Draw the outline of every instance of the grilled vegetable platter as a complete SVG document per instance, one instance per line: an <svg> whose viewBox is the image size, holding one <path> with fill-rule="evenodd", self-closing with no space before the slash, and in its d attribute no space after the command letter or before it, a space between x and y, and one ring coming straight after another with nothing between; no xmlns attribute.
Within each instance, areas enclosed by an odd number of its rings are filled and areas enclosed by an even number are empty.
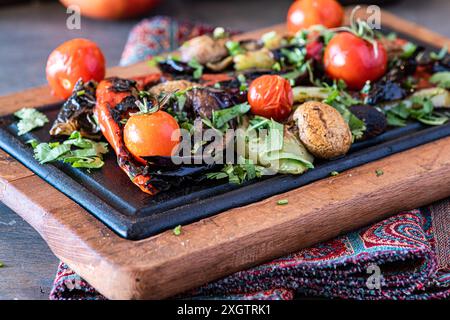
<svg viewBox="0 0 450 320"><path fill-rule="evenodd" d="M141 238L162 230L275 194L330 175L337 175L343 170L389 154L379 149L365 157L365 150L401 133L446 126L450 116L450 59L447 48L428 50L393 33L386 34L372 30L365 22L359 21L352 26L331 28L315 25L287 35L271 31L256 39L235 40L222 28L216 28L213 33L195 37L183 44L176 53L152 58L148 63L159 70L145 76L132 78L105 78L104 58L96 44L84 39L75 39L54 50L47 63L47 76L54 93L66 99L51 118L36 109L25 108L15 113L14 129L36 161L32 168L56 166L82 182L82 194L90 193L90 182L101 184L105 179L122 182L125 176L131 183L115 186L128 194L117 200L111 191L95 194L103 200L102 209L86 197L81 202L111 227L126 237ZM127 212L129 204L135 205L130 214L144 217L145 223L130 231L121 218L111 218L115 211ZM76 51L80 55L74 63L81 67L86 60L95 62L93 68L72 68L60 62ZM110 178L106 159L114 159L111 163L121 170L122 179ZM429 141L420 139L410 145L403 140L404 147L388 147L391 153ZM216 204L213 196L224 193L230 195ZM78 200L76 196L65 185L62 191ZM174 215L167 221L160 215L170 211ZM440 138L435 130L429 140ZM155 224L154 213L163 220ZM104 210L105 203L114 209Z"/></svg>

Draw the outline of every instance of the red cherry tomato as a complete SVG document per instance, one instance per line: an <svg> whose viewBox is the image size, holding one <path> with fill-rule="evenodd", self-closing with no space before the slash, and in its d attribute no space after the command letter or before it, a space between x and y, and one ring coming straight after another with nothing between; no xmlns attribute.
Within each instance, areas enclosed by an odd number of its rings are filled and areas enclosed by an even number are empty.
<svg viewBox="0 0 450 320"><path fill-rule="evenodd" d="M119 19L133 17L145 14L154 7L159 4L160 0L60 0L66 7L73 6L79 6L82 15L94 18L103 19Z"/></svg>
<svg viewBox="0 0 450 320"><path fill-rule="evenodd" d="M149 114L134 115L129 118L124 128L123 135L125 144L128 149L133 155L138 157L153 156L170 156L174 153L175 149L179 142L180 136L179 126L175 118L166 112L162 111L157 111L157 112Z"/></svg>
<svg viewBox="0 0 450 320"><path fill-rule="evenodd" d="M73 39L64 43L55 49L49 56L46 67L46 75L53 94L66 100L70 95L76 82L81 78L85 81L93 80L100 81L105 77L105 61L104 56L99 47L92 41L85 39L77 38L79 39Z"/></svg>
<svg viewBox="0 0 450 320"><path fill-rule="evenodd" d="M343 32L335 35L328 44L324 53L324 64L327 74L333 79L340 79L344 80L349 88L357 90L361 89L368 80L375 81L385 74L387 67L387 54L385 49L381 43L377 42L377 51L371 43L349 32Z"/></svg>
<svg viewBox="0 0 450 320"><path fill-rule="evenodd" d="M289 9L287 17L287 28L290 33L295 33L300 30L308 28L314 25L322 25L328 28L333 28L341 26L344 18L344 11L341 5L336 0L298 0L293 3Z"/></svg>
<svg viewBox="0 0 450 320"><path fill-rule="evenodd" d="M293 101L293 93L289 81L277 75L264 75L255 79L251 84L248 91L248 101L251 107L251 111L253 114L262 116L268 118L272 118L277 121L282 121L289 117L292 109Z"/></svg>

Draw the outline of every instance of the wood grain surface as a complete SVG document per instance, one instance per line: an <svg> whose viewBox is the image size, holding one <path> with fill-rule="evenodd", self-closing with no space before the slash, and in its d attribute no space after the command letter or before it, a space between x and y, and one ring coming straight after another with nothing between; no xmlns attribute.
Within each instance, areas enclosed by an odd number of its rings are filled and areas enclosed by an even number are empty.
<svg viewBox="0 0 450 320"><path fill-rule="evenodd" d="M77 204L46 183L4 152L0 150L0 200L20 215L38 231L58 258L65 262L104 295L113 299L132 299L165 298L234 272L280 256L380 219L391 213L424 205L450 195L450 138L446 138L357 168L251 205L234 209L183 227L181 235L177 236L168 231L144 240L131 241L120 238ZM46 86L0 98L3 115L24 106L35 106L55 102ZM417 27L383 12L383 23L392 27L411 28L408 33L414 33L424 41L433 41L435 45L443 45L448 40L425 30L418 32ZM113 68L109 73L130 76L144 74L152 70L144 63L127 68ZM289 199L289 205L277 206L278 199ZM249 37L260 35L264 30L244 36ZM382 169L384 174L378 177L374 171Z"/></svg>

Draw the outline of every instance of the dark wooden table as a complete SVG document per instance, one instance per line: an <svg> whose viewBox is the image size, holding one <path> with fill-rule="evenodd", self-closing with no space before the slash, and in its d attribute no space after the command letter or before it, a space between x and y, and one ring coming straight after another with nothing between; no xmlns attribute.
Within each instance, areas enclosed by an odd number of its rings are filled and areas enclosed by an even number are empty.
<svg viewBox="0 0 450 320"><path fill-rule="evenodd" d="M129 30L139 20L131 20L116 22L93 21L82 17L81 30L69 30L65 28L66 13L64 8L55 2L35 3L11 7L0 7L0 41L2 45L0 51L0 95L45 83L44 67L49 52L60 43L73 37L87 37L99 43L105 53L109 66L117 65ZM47 299L55 273L58 261L38 234L26 223L12 211L0 203L0 261L5 265L0 270L0 299ZM250 30L281 22L285 16L290 0L266 0L250 1L166 0L160 7L150 14L162 14L245 30ZM385 8L399 15L450 37L450 24L447 17L450 10L450 2L435 0L403 0Z"/></svg>

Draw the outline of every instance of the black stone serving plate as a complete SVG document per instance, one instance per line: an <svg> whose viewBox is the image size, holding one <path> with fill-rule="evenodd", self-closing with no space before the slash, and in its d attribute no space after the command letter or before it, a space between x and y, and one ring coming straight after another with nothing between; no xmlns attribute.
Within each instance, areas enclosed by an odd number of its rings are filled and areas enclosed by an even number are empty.
<svg viewBox="0 0 450 320"><path fill-rule="evenodd" d="M373 139L354 144L346 156L336 160L318 163L315 168L300 176L284 175L269 176L240 185L234 185L218 181L206 180L163 192L152 197L139 190L117 166L115 154L111 151L105 156L105 166L99 170L76 169L65 163L39 164L33 157L33 149L25 142L31 139L42 141L50 141L48 131L61 105L52 105L41 109L51 120L45 127L22 136L17 136L16 120L13 115L0 118L0 147L57 189L82 206L118 234L128 239L137 240L145 238L178 225L186 224L232 208L252 203L280 193L288 191L329 176L332 171L341 172L361 165L450 135L450 124L437 127L428 127L418 123L412 123L405 127L393 129Z"/></svg>
<svg viewBox="0 0 450 320"><path fill-rule="evenodd" d="M11 115L0 118L0 148L7 152L43 179L83 207L115 232L126 239L135 240L143 239L179 225L187 224L229 209L259 201L271 196L297 188L329 176L332 171L341 172L438 139L450 136L450 124L434 127L430 127L415 122L401 128L392 129L381 135L366 141L355 143L347 155L339 159L315 164L315 168L300 176L284 175L269 176L239 185L235 185L211 180L205 180L150 196L139 190L117 166L115 153L111 150L105 157L105 164L102 169L88 171L84 169L77 169L63 163L56 163L41 165L34 159L32 148L25 142L31 139L48 142L51 138L48 131L62 105L56 104L40 108L48 117L50 121L45 127L22 136L17 136L16 119ZM412 40L430 50L440 50L437 48L432 48L421 41ZM389 29L383 27L383 32L388 33Z"/></svg>

